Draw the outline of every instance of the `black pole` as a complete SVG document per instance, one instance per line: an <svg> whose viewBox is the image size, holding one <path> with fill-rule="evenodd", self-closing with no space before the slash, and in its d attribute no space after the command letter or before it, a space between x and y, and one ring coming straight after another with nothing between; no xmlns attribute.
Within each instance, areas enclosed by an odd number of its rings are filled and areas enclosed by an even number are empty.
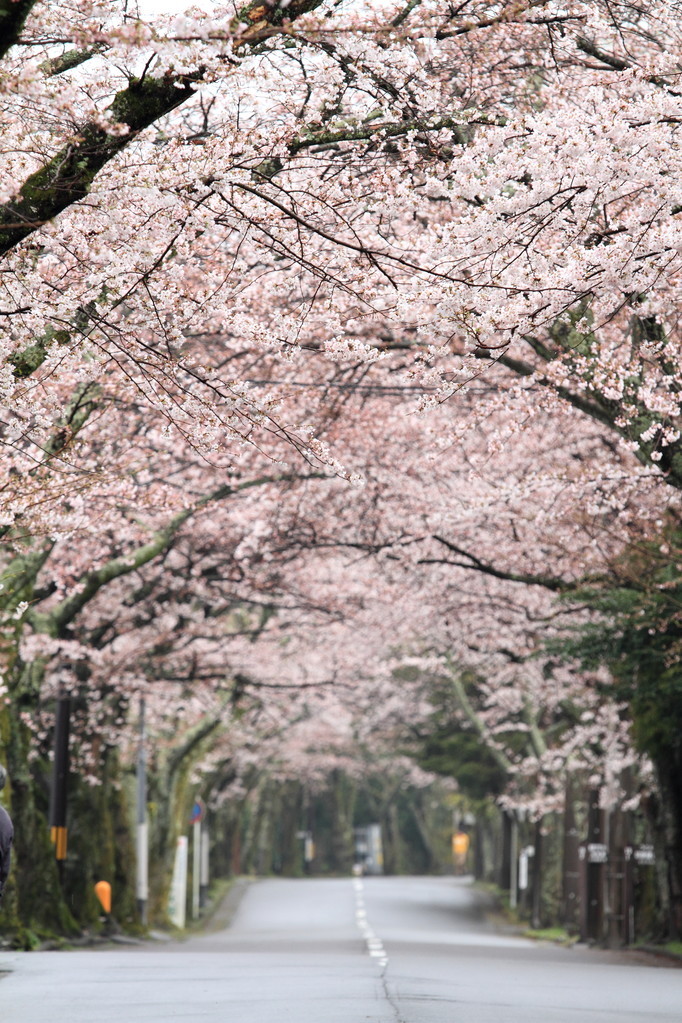
<svg viewBox="0 0 682 1023"><path fill-rule="evenodd" d="M501 810L502 835L501 860L498 883L500 888L506 891L512 891L512 877L514 868L512 863L513 853L513 834L515 822L515 811Z"/></svg>
<svg viewBox="0 0 682 1023"><path fill-rule="evenodd" d="M599 789L589 791L588 797L588 834L586 868L586 937L588 941L601 942L604 936L604 879L606 858L603 840L605 836L604 821L604 814L599 805Z"/></svg>
<svg viewBox="0 0 682 1023"><path fill-rule="evenodd" d="M535 929L541 928L543 922L542 915L542 895L543 869L543 852L542 819L538 819L535 824L534 835L534 845L531 904L531 926Z"/></svg>
<svg viewBox="0 0 682 1023"><path fill-rule="evenodd" d="M67 853L67 799L69 768L69 733L71 702L69 697L60 696L57 700L54 741L54 758L51 791L49 821L51 828L51 838L55 848L55 856L59 866L60 880L63 876L63 866Z"/></svg>

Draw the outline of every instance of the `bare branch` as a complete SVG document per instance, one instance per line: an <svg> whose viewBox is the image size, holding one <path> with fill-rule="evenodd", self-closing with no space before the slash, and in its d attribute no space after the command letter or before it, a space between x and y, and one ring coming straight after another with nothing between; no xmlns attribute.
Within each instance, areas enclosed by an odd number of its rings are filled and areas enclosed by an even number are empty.
<svg viewBox="0 0 682 1023"><path fill-rule="evenodd" d="M585 584L585 580L573 581L553 576L545 576L527 573L520 573L499 569L441 536L434 534L432 538L458 556L458 560L431 558L420 559L418 564L447 564L466 569L480 572L502 580L529 585L536 585L555 592L572 592Z"/></svg>

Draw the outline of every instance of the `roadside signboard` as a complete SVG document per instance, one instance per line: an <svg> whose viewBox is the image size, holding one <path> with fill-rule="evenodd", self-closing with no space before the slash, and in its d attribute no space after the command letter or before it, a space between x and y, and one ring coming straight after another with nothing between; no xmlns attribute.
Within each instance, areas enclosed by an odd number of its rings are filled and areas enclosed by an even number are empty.
<svg viewBox="0 0 682 1023"><path fill-rule="evenodd" d="M634 849L634 858L637 864L641 866L651 866L655 865L655 853L653 845L645 844Z"/></svg>

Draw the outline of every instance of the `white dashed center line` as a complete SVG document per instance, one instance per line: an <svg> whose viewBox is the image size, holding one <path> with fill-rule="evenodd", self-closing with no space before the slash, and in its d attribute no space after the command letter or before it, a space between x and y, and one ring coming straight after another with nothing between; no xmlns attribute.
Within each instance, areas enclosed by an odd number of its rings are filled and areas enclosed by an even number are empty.
<svg viewBox="0 0 682 1023"><path fill-rule="evenodd" d="M381 939L375 934L368 921L364 898L364 886L361 878L354 878L353 883L355 894L355 917L357 926L365 942L369 955L377 961L383 970L388 964L388 958Z"/></svg>

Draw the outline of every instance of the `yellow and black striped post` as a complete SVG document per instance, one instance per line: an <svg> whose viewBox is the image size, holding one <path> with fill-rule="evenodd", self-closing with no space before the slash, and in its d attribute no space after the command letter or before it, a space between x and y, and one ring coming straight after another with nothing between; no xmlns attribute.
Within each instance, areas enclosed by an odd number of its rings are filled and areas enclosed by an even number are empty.
<svg viewBox="0 0 682 1023"><path fill-rule="evenodd" d="M60 861L66 860L67 851L67 826L51 826L51 840L55 847L55 858Z"/></svg>

